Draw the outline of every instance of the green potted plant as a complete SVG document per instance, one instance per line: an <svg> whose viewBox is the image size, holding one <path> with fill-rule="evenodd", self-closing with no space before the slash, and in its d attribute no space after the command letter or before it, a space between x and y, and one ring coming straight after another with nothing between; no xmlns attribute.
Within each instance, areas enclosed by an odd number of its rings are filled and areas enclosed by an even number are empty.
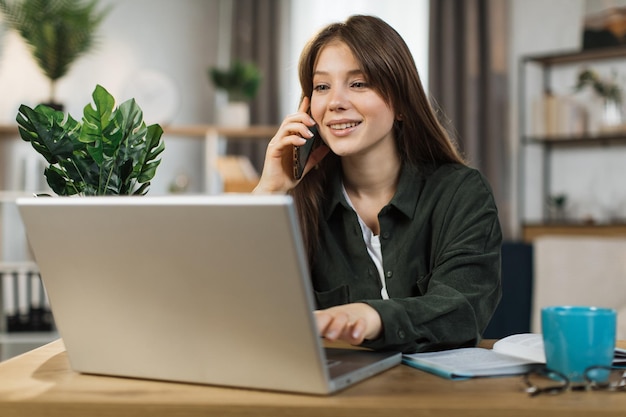
<svg viewBox="0 0 626 417"><path fill-rule="evenodd" d="M261 72L255 63L250 62L234 61L229 69L222 69L215 67L209 68L209 77L213 84L217 89L225 92L228 97L228 104L222 107L218 108L217 117L218 124L226 126L245 126L249 125L249 102L256 97L262 80Z"/></svg>
<svg viewBox="0 0 626 417"><path fill-rule="evenodd" d="M587 86L591 87L598 96L606 100L610 100L618 103L622 103L622 93L621 88L616 81L615 76L610 79L603 79L596 71L589 69L584 69L579 73L577 83L575 89L579 91Z"/></svg>
<svg viewBox="0 0 626 417"><path fill-rule="evenodd" d="M103 19L110 12L110 7L100 11L96 10L99 0L24 0L18 1L0 0L0 10L4 16L8 27L16 30L29 47L34 59L50 83L48 104L58 110L62 110L62 105L56 102L56 82L67 74L74 61L92 49L96 41L96 31Z"/></svg>
<svg viewBox="0 0 626 417"><path fill-rule="evenodd" d="M590 69L583 69L579 74L575 90L580 91L587 87L591 88L594 93L602 99L602 110L600 114L600 119L601 129L605 131L618 130L623 130L624 118L622 104L622 87L618 84L615 73L609 80L602 77L594 70Z"/></svg>
<svg viewBox="0 0 626 417"><path fill-rule="evenodd" d="M33 109L25 105L20 106L16 119L21 138L31 143L34 149L42 155L50 165L45 169L44 174L51 189L59 196L78 195L82 196L103 195L144 195L148 191L150 183L160 162L157 158L165 148L161 137L164 130L157 124L147 126L143 120L143 113L134 99L127 100L115 109L115 99L102 86L97 85L92 95L94 106L89 104L85 106L82 121L76 121L70 115L41 104Z"/></svg>

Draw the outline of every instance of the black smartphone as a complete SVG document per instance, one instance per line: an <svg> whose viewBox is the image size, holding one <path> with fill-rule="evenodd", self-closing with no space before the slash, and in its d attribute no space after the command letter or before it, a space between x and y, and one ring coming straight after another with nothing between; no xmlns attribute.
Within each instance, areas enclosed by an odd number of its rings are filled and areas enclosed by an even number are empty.
<svg viewBox="0 0 626 417"><path fill-rule="evenodd" d="M308 129L313 133L313 137L309 138L305 144L301 146L294 146L293 151L293 175L295 179L299 179L302 177L305 166L312 151L320 145L322 141L316 126L313 126Z"/></svg>

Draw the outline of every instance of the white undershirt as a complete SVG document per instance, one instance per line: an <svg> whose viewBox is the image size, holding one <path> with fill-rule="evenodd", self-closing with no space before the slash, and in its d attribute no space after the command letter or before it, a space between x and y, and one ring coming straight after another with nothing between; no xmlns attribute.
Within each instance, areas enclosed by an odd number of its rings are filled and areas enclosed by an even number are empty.
<svg viewBox="0 0 626 417"><path fill-rule="evenodd" d="M368 253L370 256L377 269L382 287L381 294L382 299L389 299L386 287L386 282L383 267L381 246L379 236L374 234L372 230L368 227L356 211L342 183L342 190L347 202L353 209L357 215L358 220L361 227L363 237Z"/></svg>

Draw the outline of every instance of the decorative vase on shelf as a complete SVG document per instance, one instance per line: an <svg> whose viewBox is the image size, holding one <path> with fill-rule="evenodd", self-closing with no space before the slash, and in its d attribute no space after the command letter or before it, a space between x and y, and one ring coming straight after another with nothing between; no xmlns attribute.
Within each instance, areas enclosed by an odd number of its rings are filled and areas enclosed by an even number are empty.
<svg viewBox="0 0 626 417"><path fill-rule="evenodd" d="M622 105L622 87L617 81L617 77L615 72L611 78L602 78L595 70L589 69L583 69L579 74L575 90L580 91L586 87L590 87L597 97L601 99L601 103L598 107L598 126L600 133L617 131L623 129L624 119ZM590 129L592 134L595 129Z"/></svg>
<svg viewBox="0 0 626 417"><path fill-rule="evenodd" d="M566 206L567 204L567 195L563 194L557 194L549 197L547 202L548 208L549 220L553 222L563 222L567 220Z"/></svg>
<svg viewBox="0 0 626 417"><path fill-rule="evenodd" d="M238 101L232 101L234 102L229 102L225 105L218 108L217 111L217 125L225 127L237 127L244 128L249 126L250 122L250 108L248 102Z"/></svg>
<svg viewBox="0 0 626 417"><path fill-rule="evenodd" d="M607 131L620 130L624 121L623 109L620 102L616 100L609 98L605 98L603 101L602 116L601 120L602 130Z"/></svg>
<svg viewBox="0 0 626 417"><path fill-rule="evenodd" d="M230 67L226 69L222 69L213 67L208 70L208 74L210 79L216 88L226 93L228 100L227 104L218 107L216 117L218 125L230 127L247 127L250 123L250 107L249 102L254 99L259 89L262 78L261 73L256 64L250 62L246 63L239 61L234 61Z"/></svg>

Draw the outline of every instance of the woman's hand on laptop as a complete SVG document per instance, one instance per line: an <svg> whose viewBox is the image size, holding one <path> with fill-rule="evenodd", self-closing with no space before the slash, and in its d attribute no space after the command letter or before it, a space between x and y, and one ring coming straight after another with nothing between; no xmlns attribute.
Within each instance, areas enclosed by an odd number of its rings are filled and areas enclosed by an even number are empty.
<svg viewBox="0 0 626 417"><path fill-rule="evenodd" d="M382 327L382 323L379 315L377 311L369 305L362 303L352 303L336 306L322 310L317 310L314 312L316 319L319 334L323 337L330 341L342 340L353 345L359 345L366 339L371 340L376 339L380 334Z"/></svg>

